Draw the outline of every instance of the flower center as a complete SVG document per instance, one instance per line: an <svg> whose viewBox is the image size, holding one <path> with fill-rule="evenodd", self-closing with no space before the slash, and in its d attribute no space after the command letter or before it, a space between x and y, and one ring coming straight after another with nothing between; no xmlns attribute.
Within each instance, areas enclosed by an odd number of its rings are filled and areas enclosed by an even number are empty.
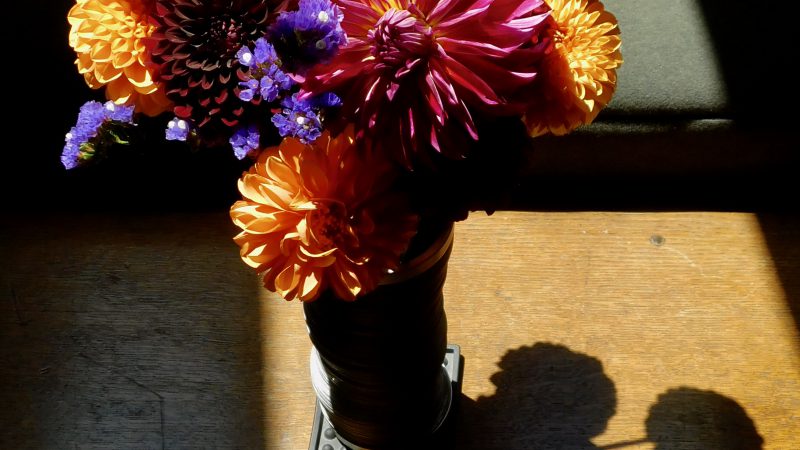
<svg viewBox="0 0 800 450"><path fill-rule="evenodd" d="M241 24L237 22L234 18L225 15L214 18L209 29L209 42L213 42L215 48L219 49L221 53L226 54L236 50L241 45L240 38L242 33Z"/></svg>
<svg viewBox="0 0 800 450"><path fill-rule="evenodd" d="M390 8L379 20L373 29L368 32L368 37L372 43L372 54L381 62L387 66L393 68L412 65L417 60L424 58L432 52L434 38L431 27L411 11Z"/></svg>
<svg viewBox="0 0 800 450"><path fill-rule="evenodd" d="M322 248L327 249L335 247L340 247L352 233L346 206L340 201L329 199L314 200L316 208L308 213L307 218L307 224L318 243Z"/></svg>

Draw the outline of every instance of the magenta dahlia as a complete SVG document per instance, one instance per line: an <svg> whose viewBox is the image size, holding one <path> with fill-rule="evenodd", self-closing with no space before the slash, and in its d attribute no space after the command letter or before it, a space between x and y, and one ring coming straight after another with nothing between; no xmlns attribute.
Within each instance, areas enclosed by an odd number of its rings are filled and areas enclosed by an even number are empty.
<svg viewBox="0 0 800 450"><path fill-rule="evenodd" d="M546 45L532 45L545 30L549 9L544 0L337 0L345 18L341 24L349 40L331 62L313 69L307 76L303 88L312 95L332 91L342 98L344 120L355 122L357 133L374 135L376 144L388 147L397 160L410 167L426 160L430 148L452 158L463 158L467 141L479 139L473 116L476 111L489 111L496 115L520 113L522 108L516 94L532 82Z"/></svg>
<svg viewBox="0 0 800 450"><path fill-rule="evenodd" d="M230 135L244 113L246 105L238 97L240 79L237 73L241 68L236 53L244 45L250 46L266 33L268 16L272 12L264 0L238 0L216 1L194 0L157 0L153 17L158 27L149 40L153 62L158 65L157 78L165 85L167 97L173 101L175 116L193 124L204 140L214 142Z"/></svg>

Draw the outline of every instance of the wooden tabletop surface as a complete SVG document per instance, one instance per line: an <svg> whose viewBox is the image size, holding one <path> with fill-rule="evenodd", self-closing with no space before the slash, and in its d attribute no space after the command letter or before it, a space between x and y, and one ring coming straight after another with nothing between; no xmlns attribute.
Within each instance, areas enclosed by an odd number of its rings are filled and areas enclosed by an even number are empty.
<svg viewBox="0 0 800 450"><path fill-rule="evenodd" d="M466 361L454 449L799 449L800 436L800 219L794 216L718 213L499 212L489 217L479 213L458 224L445 292L450 342L459 344ZM0 221L0 448L84 449L234 448L308 449L314 401L308 374L309 343L300 304L280 300L260 287L257 278L241 262L231 238L235 231L225 212L176 214L6 215Z"/></svg>

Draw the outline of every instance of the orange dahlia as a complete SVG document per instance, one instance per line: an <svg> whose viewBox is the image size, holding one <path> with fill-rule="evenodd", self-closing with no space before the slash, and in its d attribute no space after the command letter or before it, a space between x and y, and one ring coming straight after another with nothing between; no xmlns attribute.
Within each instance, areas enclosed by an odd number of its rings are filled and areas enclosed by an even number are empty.
<svg viewBox="0 0 800 450"><path fill-rule="evenodd" d="M359 295L373 290L388 270L396 269L401 256L415 232L418 219L410 210L405 197L390 189L394 169L390 164L357 154L352 126L333 139L327 131L310 145L293 138L285 138L280 145L263 150L254 165L238 182L243 199L232 205L231 216L235 224L243 230L234 239L239 246L242 259L262 275L265 287L286 299L315 300L324 289L330 287L340 299L353 300Z"/></svg>
<svg viewBox="0 0 800 450"><path fill-rule="evenodd" d="M599 0L546 0L552 10L552 25L550 36L554 44L552 49L543 60L540 74L535 86L540 101L533 103L526 113L524 120L532 137L550 133L561 136L584 124L591 123L602 108L608 104L616 88L616 70L623 62L620 50L621 41L616 18L604 8Z"/></svg>
<svg viewBox="0 0 800 450"><path fill-rule="evenodd" d="M155 27L151 23L143 0L78 0L67 15L70 25L69 44L77 53L76 65L90 87L96 89L106 86L106 97L118 104L134 105L136 110L151 116L157 115L169 109L170 103L161 87L154 79L154 73L147 67L149 58L143 39L151 35Z"/></svg>

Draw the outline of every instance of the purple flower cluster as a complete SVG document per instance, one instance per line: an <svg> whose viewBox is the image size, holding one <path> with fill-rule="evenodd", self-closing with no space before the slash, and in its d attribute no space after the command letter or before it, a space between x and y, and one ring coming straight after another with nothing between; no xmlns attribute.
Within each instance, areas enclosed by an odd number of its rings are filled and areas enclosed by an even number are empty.
<svg viewBox="0 0 800 450"><path fill-rule="evenodd" d="M278 130L280 135L284 137L291 136L297 138L304 143L311 143L321 135L321 117L323 109L340 106L341 101L335 94L329 93L307 99L301 99L301 93L297 93L284 99L281 104L283 109L272 117L272 121Z"/></svg>
<svg viewBox="0 0 800 450"><path fill-rule="evenodd" d="M259 38L255 43L254 51L245 45L236 53L240 64L249 68L249 71L241 76L239 98L244 101L249 102L260 97L269 102L274 101L282 91L290 90L294 83L292 79L280 69L281 62L277 55L273 46L264 38Z"/></svg>
<svg viewBox="0 0 800 450"><path fill-rule="evenodd" d="M230 139L229 142L233 148L235 156L240 160L244 159L249 154L255 151L259 148L260 140L260 134L257 126L251 125L248 127L243 127L236 130Z"/></svg>
<svg viewBox="0 0 800 450"><path fill-rule="evenodd" d="M113 122L117 122L129 124L133 124L133 107L117 105L110 100L104 104L94 101L88 101L80 109L76 125L70 129L65 138L65 145L62 152L61 161L67 170L78 166L82 161L86 161L94 155L95 149L91 141L105 128Z"/></svg>
<svg viewBox="0 0 800 450"><path fill-rule="evenodd" d="M168 122L166 131L165 132L165 136L166 140L179 141L186 141L190 131L190 124L186 121L177 117L175 117Z"/></svg>
<svg viewBox="0 0 800 450"><path fill-rule="evenodd" d="M274 45L291 71L301 73L316 64L326 62L337 53L340 47L346 44L347 40L346 34L342 28L341 23L344 17L339 7L335 5L329 0L299 0L299 10L281 13L270 30L270 40Z"/></svg>

